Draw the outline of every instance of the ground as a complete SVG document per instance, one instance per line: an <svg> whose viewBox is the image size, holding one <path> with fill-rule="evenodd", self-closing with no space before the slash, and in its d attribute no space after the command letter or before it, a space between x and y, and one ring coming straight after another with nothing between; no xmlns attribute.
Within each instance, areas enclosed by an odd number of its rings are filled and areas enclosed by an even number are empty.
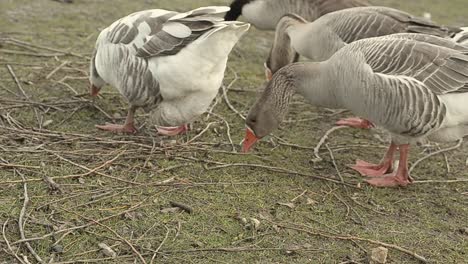
<svg viewBox="0 0 468 264"><path fill-rule="evenodd" d="M372 249L381 246L389 248L388 263L417 263L423 259L433 263L468 263L468 201L467 144L459 146L454 150L431 156L417 164L412 173L416 182L406 188L384 189L369 187L349 166L358 158L377 162L384 153L388 138L379 131L363 131L355 129L340 129L333 132L318 153L323 160L315 161L314 148L336 120L350 114L313 108L297 97L286 121L275 134L259 143L251 154L240 154L240 142L244 135L244 125L240 115L246 114L263 82L263 64L273 33L251 30L231 54L224 84L228 97L220 93L212 114L205 114L195 123L189 134L171 139L158 137L153 128L145 125L147 115L138 111L139 133L131 136L114 135L96 130L93 125L112 121L123 122L127 105L113 87L105 87L101 96L95 99L89 98L87 76L89 57L99 31L120 17L137 10L156 8L183 10L210 4L227 4L228 1L160 0L111 1L75 0L72 5L50 0L2 0L0 6L0 223L3 228L0 240L0 263L37 262L31 251L47 263L136 263L140 262L197 263L367 263ZM375 0L374 4L393 6L421 15L429 11L435 21L451 25L468 25L465 0L415 0L411 1ZM440 149L454 145L424 145L411 148L410 164ZM117 256L101 248L100 243L110 246ZM185 211L178 209L178 203L188 206ZM29 250L23 239L29 239ZM234 109L228 107L227 98Z"/></svg>

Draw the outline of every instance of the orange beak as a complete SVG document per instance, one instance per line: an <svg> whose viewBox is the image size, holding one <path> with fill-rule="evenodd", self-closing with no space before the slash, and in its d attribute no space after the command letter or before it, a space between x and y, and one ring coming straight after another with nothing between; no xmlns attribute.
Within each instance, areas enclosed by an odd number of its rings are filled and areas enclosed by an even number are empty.
<svg viewBox="0 0 468 264"><path fill-rule="evenodd" d="M96 97L98 94L100 90L100 89L95 86L92 83L90 86L90 92L91 96Z"/></svg>
<svg viewBox="0 0 468 264"><path fill-rule="evenodd" d="M247 153L255 143L259 140L254 133L248 126L246 129L246 134L243 143L242 152Z"/></svg>

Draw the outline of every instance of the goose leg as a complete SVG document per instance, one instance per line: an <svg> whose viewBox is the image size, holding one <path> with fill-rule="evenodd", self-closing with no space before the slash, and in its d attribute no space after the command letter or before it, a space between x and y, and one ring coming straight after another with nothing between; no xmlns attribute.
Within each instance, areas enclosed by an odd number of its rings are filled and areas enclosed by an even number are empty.
<svg viewBox="0 0 468 264"><path fill-rule="evenodd" d="M360 160L357 161L355 166L354 164L351 168L357 171L362 175L364 176L375 177L382 176L391 171L392 167L394 153L397 147L397 145L392 142L383 159L380 164L373 164Z"/></svg>
<svg viewBox="0 0 468 264"><path fill-rule="evenodd" d="M159 134L167 136L173 136L186 133L189 129L188 125L186 124L183 125L178 127L162 127L156 126L156 130L157 130Z"/></svg>
<svg viewBox="0 0 468 264"><path fill-rule="evenodd" d="M353 127L356 128L369 129L374 127L374 124L371 122L367 120L356 117L351 117L353 118L347 118L341 119L335 123L336 125Z"/></svg>
<svg viewBox="0 0 468 264"><path fill-rule="evenodd" d="M134 114L136 110L136 106L130 106L124 125L111 124L107 123L104 125L96 125L95 127L102 130L118 133L126 133L133 134L137 132L137 130L134 125Z"/></svg>
<svg viewBox="0 0 468 264"><path fill-rule="evenodd" d="M399 165L397 171L391 174L384 175L383 177L377 177L367 180L368 184L378 187L396 187L400 186L405 187L413 181L409 176L408 169L408 159L409 145L407 144L405 145L399 145L400 153Z"/></svg>

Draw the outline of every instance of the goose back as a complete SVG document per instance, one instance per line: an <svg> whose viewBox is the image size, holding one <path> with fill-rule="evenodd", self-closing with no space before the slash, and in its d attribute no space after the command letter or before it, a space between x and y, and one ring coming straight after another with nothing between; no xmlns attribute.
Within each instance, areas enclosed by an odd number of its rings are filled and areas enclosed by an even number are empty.
<svg viewBox="0 0 468 264"><path fill-rule="evenodd" d="M382 36L399 33L419 33L433 35L443 37L450 37L461 30L458 28L451 28L436 24L431 21L421 18L415 17L405 12L396 9L385 7L356 7L335 12L325 15L314 22L300 27L296 30L291 30L292 45L302 55L314 60L325 60L346 44L362 39L366 38Z"/></svg>
<svg viewBox="0 0 468 264"><path fill-rule="evenodd" d="M459 48L458 50L423 42L410 38L388 36L379 38L374 38L357 41L337 52L329 61L334 69L343 68L343 62L347 62L345 71L337 72L342 83L336 87L343 106L366 118L384 127L396 135L415 138L428 135L444 127L457 125L461 122L468 122L468 112L456 121L447 112L456 112L461 109L459 105L447 104L447 96L458 94L468 100L468 49ZM352 88L348 89L349 80L353 80Z"/></svg>
<svg viewBox="0 0 468 264"><path fill-rule="evenodd" d="M118 20L101 32L97 40L94 54L92 58L91 69L92 76L91 81L99 78L117 88L132 105L150 108L160 103L162 99L161 88L157 77L154 73L154 69L149 62L154 58L175 55L202 36L216 29L221 18L210 16L218 13L227 11L228 7L206 7L193 10L186 13L180 13L157 9L137 12Z"/></svg>
<svg viewBox="0 0 468 264"><path fill-rule="evenodd" d="M241 14L245 16L246 20L260 29L267 30L274 30L280 18L284 15L290 13L297 14L309 21L313 21L325 14L339 10L361 6L369 6L368 2L364 0L234 0L231 4L231 10L226 14L225 19L228 20L236 20Z"/></svg>

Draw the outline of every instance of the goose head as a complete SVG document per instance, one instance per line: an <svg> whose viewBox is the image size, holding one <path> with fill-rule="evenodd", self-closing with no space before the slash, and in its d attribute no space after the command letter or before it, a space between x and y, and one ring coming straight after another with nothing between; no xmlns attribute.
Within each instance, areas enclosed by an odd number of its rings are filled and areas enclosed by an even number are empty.
<svg viewBox="0 0 468 264"><path fill-rule="evenodd" d="M315 62L298 62L287 65L274 74L272 78L266 85L264 90L251 108L246 119L246 134L243 143L242 152L248 152L255 143L262 138L268 135L278 128L282 121L287 115L291 99L296 92L304 97L313 105L322 106L332 105L328 102L334 98L332 92L327 85L327 69L325 63Z"/></svg>
<svg viewBox="0 0 468 264"><path fill-rule="evenodd" d="M230 5L230 9L226 14L224 18L227 21L232 21L237 20L240 15L242 14L244 6L247 4L248 4L254 0L234 0Z"/></svg>
<svg viewBox="0 0 468 264"><path fill-rule="evenodd" d="M266 136L278 128L278 127L288 112L289 101L294 93L293 85L294 86L292 77L288 69L282 69L277 72L267 84L262 94L251 108L247 117L246 118L246 134L243 143L242 152L248 152L255 143L260 139Z"/></svg>
<svg viewBox="0 0 468 264"><path fill-rule="evenodd" d="M106 83L99 75L96 68L96 62L95 64L96 56L96 50L94 50L92 58L90 64L90 75L89 79L90 85L90 93L92 97L97 96L100 90Z"/></svg>
<svg viewBox="0 0 468 264"><path fill-rule="evenodd" d="M298 25L303 25L307 23L307 21L301 17L295 14L285 14L279 21L276 27L275 38L268 57L265 63L264 63L266 79L269 81L276 72L283 67L294 62L297 62L299 58L299 54L295 50L292 45L291 40L289 33L290 29Z"/></svg>

